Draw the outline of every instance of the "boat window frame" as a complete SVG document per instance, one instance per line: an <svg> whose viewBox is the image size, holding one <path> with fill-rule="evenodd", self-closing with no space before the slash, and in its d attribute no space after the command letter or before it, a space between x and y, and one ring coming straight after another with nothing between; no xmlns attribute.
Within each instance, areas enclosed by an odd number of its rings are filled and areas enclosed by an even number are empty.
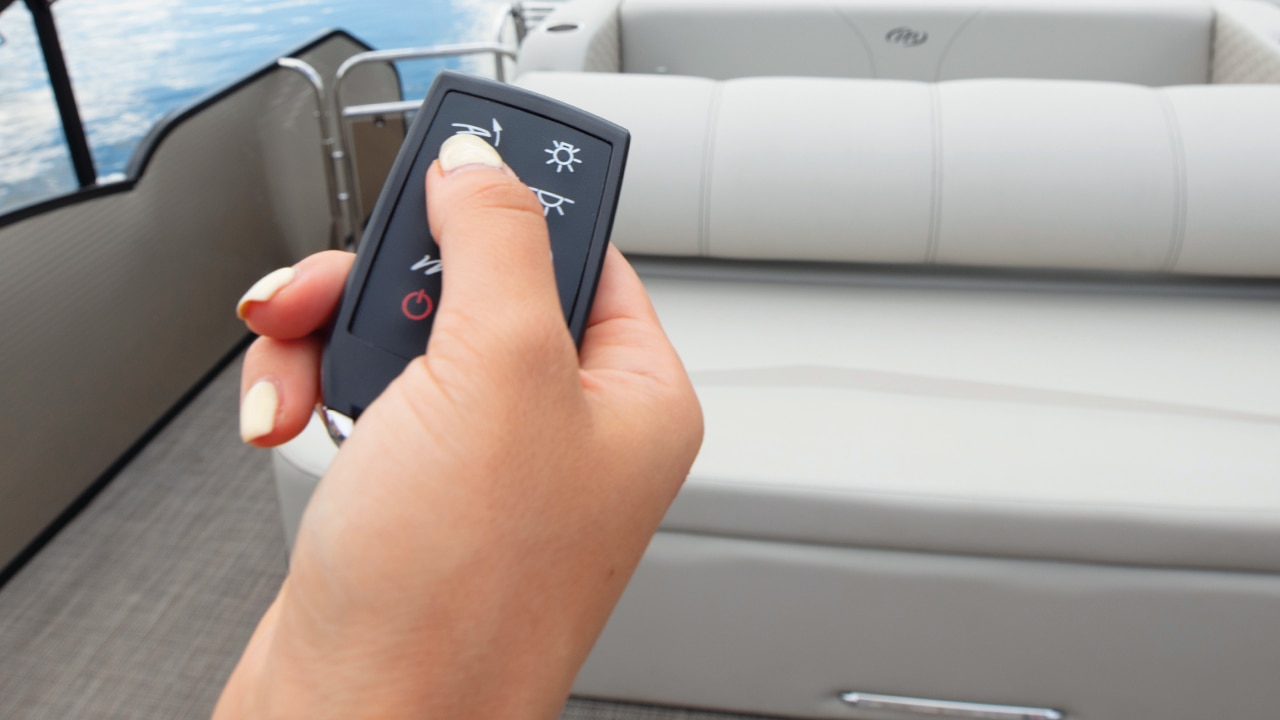
<svg viewBox="0 0 1280 720"><path fill-rule="evenodd" d="M95 186L99 179L70 78L51 7L54 0L23 0L30 14L45 65L47 78L53 93L73 171L80 189ZM4 12L16 0L0 0L0 13Z"/></svg>
<svg viewBox="0 0 1280 720"><path fill-rule="evenodd" d="M155 152L167 136L194 115L225 97L279 69L278 57L297 57L336 37L344 38L367 51L373 47L346 30L336 29L327 31L263 64L256 69L225 85L215 88L194 100L171 111L155 123L139 142L126 166L123 178L117 181L99 182L96 178L93 184L14 208L0 215L0 228L55 210L86 201L132 190L145 172ZM1 11L17 0L0 0ZM402 85L398 70L392 65L392 70L396 75L397 85ZM42 0L24 0L28 2L39 2Z"/></svg>

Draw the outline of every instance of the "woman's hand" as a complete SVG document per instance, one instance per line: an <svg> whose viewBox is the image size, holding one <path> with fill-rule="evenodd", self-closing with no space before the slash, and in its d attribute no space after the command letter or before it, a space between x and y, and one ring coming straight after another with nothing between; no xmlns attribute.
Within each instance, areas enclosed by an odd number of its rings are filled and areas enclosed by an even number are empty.
<svg viewBox="0 0 1280 720"><path fill-rule="evenodd" d="M427 354L414 360L362 416L313 496L300 528L288 579L260 625L225 691L214 717L392 718L555 718L581 665L696 456L702 433L701 412L686 373L661 328L639 279L619 252L610 248L580 353L567 332L555 284L545 221L539 203L484 141L464 134L448 141L427 174L428 215L444 262L443 290ZM352 257L344 253L321 253L248 294L239 311L261 336L245 358L243 430L247 440L264 447L284 442L302 429L318 396L319 332L334 312Z"/></svg>

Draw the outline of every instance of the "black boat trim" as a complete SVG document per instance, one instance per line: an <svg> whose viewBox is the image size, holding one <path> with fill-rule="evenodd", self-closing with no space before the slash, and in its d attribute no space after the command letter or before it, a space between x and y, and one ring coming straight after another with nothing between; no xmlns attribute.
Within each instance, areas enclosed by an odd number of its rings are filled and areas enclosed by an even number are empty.
<svg viewBox="0 0 1280 720"><path fill-rule="evenodd" d="M50 4L47 0L25 0L37 34L49 81L59 113L64 136L77 181L81 188L93 186L97 181L97 173L72 86Z"/></svg>

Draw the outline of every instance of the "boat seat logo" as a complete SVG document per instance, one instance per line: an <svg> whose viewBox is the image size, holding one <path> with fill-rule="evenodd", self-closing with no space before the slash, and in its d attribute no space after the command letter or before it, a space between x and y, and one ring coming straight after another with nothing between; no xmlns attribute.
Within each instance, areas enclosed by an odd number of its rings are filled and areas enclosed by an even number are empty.
<svg viewBox="0 0 1280 720"><path fill-rule="evenodd" d="M928 33L903 26L892 29L884 36L887 43L901 45L905 47L915 47L924 44L928 39Z"/></svg>

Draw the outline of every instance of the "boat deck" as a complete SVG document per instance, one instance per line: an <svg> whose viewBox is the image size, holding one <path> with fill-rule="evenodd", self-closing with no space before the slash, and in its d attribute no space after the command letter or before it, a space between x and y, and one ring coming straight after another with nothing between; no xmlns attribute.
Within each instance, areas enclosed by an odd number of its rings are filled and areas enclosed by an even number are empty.
<svg viewBox="0 0 1280 720"><path fill-rule="evenodd" d="M12 720L91 718L165 719L208 718L221 689L253 629L285 575L287 555L269 453L240 444L237 427L239 360L220 374L91 504L0 591L0 717ZM562 720L708 720L733 716L573 699L566 708Z"/></svg>

